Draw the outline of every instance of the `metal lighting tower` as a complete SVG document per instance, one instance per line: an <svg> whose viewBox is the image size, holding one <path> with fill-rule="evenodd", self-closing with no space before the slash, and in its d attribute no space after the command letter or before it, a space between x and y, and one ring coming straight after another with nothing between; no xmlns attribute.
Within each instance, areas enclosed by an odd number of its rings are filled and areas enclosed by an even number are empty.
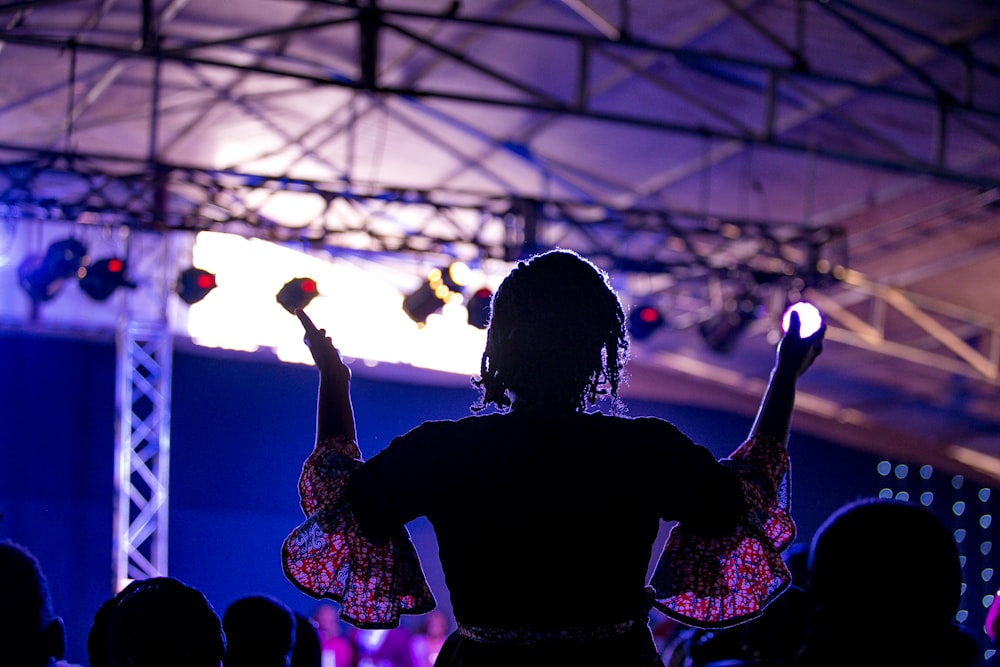
<svg viewBox="0 0 1000 667"><path fill-rule="evenodd" d="M168 525L173 335L168 309L176 263L175 246L181 241L170 234L148 233L122 228L120 232L138 276L144 276L135 290L126 290L116 329L116 422L114 488L113 586L115 594L133 580L167 575L168 547Z"/></svg>
<svg viewBox="0 0 1000 667"><path fill-rule="evenodd" d="M115 591L120 591L132 580L167 575L169 461L170 457L170 413L172 337L169 327L125 320L117 331L117 372L116 397L118 426L115 447L115 492L114 579Z"/></svg>

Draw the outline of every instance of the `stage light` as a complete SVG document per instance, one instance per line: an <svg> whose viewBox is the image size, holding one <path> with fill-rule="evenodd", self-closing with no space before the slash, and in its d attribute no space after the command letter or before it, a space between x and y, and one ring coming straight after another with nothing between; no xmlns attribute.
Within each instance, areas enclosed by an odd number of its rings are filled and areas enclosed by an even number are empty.
<svg viewBox="0 0 1000 667"><path fill-rule="evenodd" d="M45 265L59 278L68 278L76 275L81 266L87 263L87 250L85 245L77 239L69 238L51 244L45 254Z"/></svg>
<svg viewBox="0 0 1000 667"><path fill-rule="evenodd" d="M466 304L468 316L467 322L471 325L480 329L486 329L489 323L491 312L491 302L493 294L489 288L483 287L474 292Z"/></svg>
<svg viewBox="0 0 1000 667"><path fill-rule="evenodd" d="M81 267L78 274L80 287L91 299L98 301L106 301L117 288L135 288L137 285L127 279L126 272L127 266L125 260L115 257L100 260L88 266Z"/></svg>
<svg viewBox="0 0 1000 667"><path fill-rule="evenodd" d="M52 243L43 256L30 256L24 259L18 269L19 283L33 301L37 303L50 300L56 296L66 279L74 276L87 259L86 246L77 239L69 238Z"/></svg>
<svg viewBox="0 0 1000 667"><path fill-rule="evenodd" d="M217 285L215 275L203 269L192 267L181 272L178 277L175 289L181 300L190 305L198 302L205 298Z"/></svg>
<svg viewBox="0 0 1000 667"><path fill-rule="evenodd" d="M286 283L276 295L277 302L286 310L290 313L294 313L296 309L304 308L314 299L319 295L317 283L313 279L305 277L301 277L293 279Z"/></svg>
<svg viewBox="0 0 1000 667"><path fill-rule="evenodd" d="M751 293L726 300L723 309L699 325L699 330L704 340L709 347L716 352L724 354L731 352L745 329L756 317L756 311L760 301Z"/></svg>
<svg viewBox="0 0 1000 667"><path fill-rule="evenodd" d="M18 268L18 279L21 286L33 302L38 303L50 300L56 296L65 280L53 274L46 266L43 257L35 255L24 258Z"/></svg>
<svg viewBox="0 0 1000 667"><path fill-rule="evenodd" d="M461 294L463 288L470 278L471 272L466 264L459 262L455 262L446 268L434 268L429 272L427 280L415 291L403 298L403 309L412 320L421 325L425 324L428 316L436 312L457 295Z"/></svg>
<svg viewBox="0 0 1000 667"><path fill-rule="evenodd" d="M633 309L629 316L628 323L628 330L633 339L638 340L644 340L650 336L664 324L664 319L660 311L655 307L651 305L642 305Z"/></svg>
<svg viewBox="0 0 1000 667"><path fill-rule="evenodd" d="M818 331L822 323L822 316L819 310L812 304L808 302L802 301L791 305L786 310L782 319L782 327L783 331L787 332L791 322L791 312L798 312L800 320L800 328L799 335L802 337L807 337Z"/></svg>

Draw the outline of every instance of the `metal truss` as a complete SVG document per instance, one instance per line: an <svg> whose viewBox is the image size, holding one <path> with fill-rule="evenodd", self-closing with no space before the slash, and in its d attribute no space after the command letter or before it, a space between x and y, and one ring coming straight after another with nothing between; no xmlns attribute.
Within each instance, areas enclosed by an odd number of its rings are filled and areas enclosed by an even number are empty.
<svg viewBox="0 0 1000 667"><path fill-rule="evenodd" d="M631 302L656 303L675 329L696 324L718 309L720 299L751 293L762 299L807 291L833 321L827 334L832 340L996 384L1000 354L1000 323L995 319L873 281L848 267L846 241L839 228L811 228L746 219L704 217L696 212L672 209L618 210L594 204L501 197L458 191L356 190L343 183L327 183L161 164L112 161L105 157L41 153L21 161L0 165L0 214L12 219L73 222L154 232L221 231L340 254L365 253L420 256L435 260L510 261L550 247L571 247L616 273L644 278L626 282L622 295ZM280 195L319 201L315 217L293 227L271 218L262 211L269 199ZM925 334L923 339L892 340L885 331L885 310L901 314ZM862 319L849 306L870 300L870 319ZM977 349L965 341L981 341ZM842 295L829 293L834 285Z"/></svg>
<svg viewBox="0 0 1000 667"><path fill-rule="evenodd" d="M800 225L741 218L709 217L680 209L620 209L568 201L529 199L444 190L431 192L391 189L361 191L348 185L170 165L116 162L117 173L109 173L106 157L42 153L24 161L0 165L0 212L13 219L72 222L153 231L223 231L342 254L354 252L433 255L475 263L486 260L510 261L557 246L574 248L611 271L627 274L655 274L670 280L635 297L645 298L668 289L705 289L708 281L749 291L775 284L792 290L831 284L835 269L846 264L844 231L834 227L804 228ZM311 219L292 226L271 218L263 212L270 199L279 196L309 200L319 212ZM710 300L707 292L695 298Z"/></svg>
<svg viewBox="0 0 1000 667"><path fill-rule="evenodd" d="M785 56L765 61L634 39L626 18L610 23L591 13L596 34L465 15L456 1L446 13L388 9L373 1L286 0L290 4L337 13L297 14L307 18L200 41L172 36L169 16L178 3L145 3L134 35L56 29L32 32L19 17L53 3L42 0L19 0L0 6L0 44L107 56L118 63L90 85L64 121L66 134L130 61L151 65L150 108L138 112L148 124L148 139L114 150L148 152L149 157L56 152L58 127L45 145L0 146L0 219L62 222L154 232L220 231L339 254L367 253L507 261L553 246L571 247L627 278L623 298L659 304L672 325L694 323L717 306L719 296L748 290L779 295L806 290L832 320L827 336L845 344L997 384L1000 322L873 281L847 267L844 233L836 227L809 228L797 223L713 216L704 211L615 207L591 201L558 201L508 194L394 188L351 180L319 182L164 163L154 158L172 147L160 134L160 70L175 66L282 82L289 91L328 87L370 92L369 100L406 99L519 110L701 138L732 147L758 147L996 191L1000 180L987 165L951 165L954 125L973 127L988 146L1000 145L994 129L1000 109L977 89L977 80L996 76L996 64L978 60L959 38L945 42L913 31L849 0L796 1L786 30L765 26L735 1L721 0L731 13ZM114 576L117 591L131 580L167 574L172 339L169 327L128 317L117 331ZM576 83L561 95L499 68L473 52L432 37L437 26L458 33L477 31L550 40L574 55ZM896 65L877 77L832 75L809 59L804 12L822 13L870 43ZM701 119L689 122L599 99L600 67L610 63L699 109ZM440 87L416 77L385 77L386 44L391 40L473 74L484 83L477 95ZM908 116L919 134L932 138L925 151L905 144L848 109L845 100L900 101L919 111ZM261 40L324 39L323 32L339 24L353 29L356 61L349 72L317 51L259 50ZM712 99L690 96L667 74L667 63L744 99L750 111L741 117ZM268 216L266 203L278 197L317 201L317 215L292 227ZM819 144L794 137L796 122L828 115L852 140ZM731 153L717 150L631 195L635 202ZM885 326L885 311L903 314L925 337L891 340ZM944 62L965 74L948 83L937 78L929 62ZM923 62L875 35L898 36L901 45L926 47ZM856 304L873 303L871 319L858 318ZM714 367L700 374L707 378L722 374ZM288 138L307 154L306 142Z"/></svg>
<svg viewBox="0 0 1000 667"><path fill-rule="evenodd" d="M115 531L113 545L115 591L119 591L132 580L167 575L170 437L169 433L173 336L168 327L124 320L117 332L117 435L115 445Z"/></svg>
<svg viewBox="0 0 1000 667"><path fill-rule="evenodd" d="M1000 318L975 312L907 290L878 283L855 271L848 269L841 274L842 285L851 292L853 303L867 302L868 317L862 318L839 302L820 292L810 292L810 298L820 306L826 316L841 325L828 327L827 334L828 339L996 385L1000 382ZM908 321L922 334L919 340L912 340L907 344L891 340L886 334L886 320L890 310Z"/></svg>
<svg viewBox="0 0 1000 667"><path fill-rule="evenodd" d="M978 38L975 33L947 42L916 31L884 15L846 0L810 0L796 3L781 31L763 24L733 2L723 0L729 11L783 55L770 61L636 39L624 21L618 26L587 12L598 33L563 30L542 24L493 19L465 13L456 1L446 13L384 7L375 2L314 0L293 4L326 10L322 17L305 19L204 40L172 38L167 20L147 9L130 41L102 34L35 33L15 21L0 27L0 43L63 51L67 49L132 61L226 70L248 76L259 76L309 88L325 86L364 91L377 97L444 101L485 107L517 109L753 146L759 146L898 173L930 176L937 180L985 188L1000 187L996 174L964 165L961 169L947 163L953 123L975 126L985 141L998 146L1000 137L978 125L1000 121L1000 108L985 102L976 84L978 78L996 76L996 64L976 58L961 40ZM575 84L571 92L559 96L456 47L426 36L436 28L547 40L574 54ZM802 26L808 13L820 14L858 37L896 66L885 80L831 74L808 60L808 42ZM640 112L627 104L597 107L593 100L598 81L597 64L610 61L701 109L712 121L685 122L658 115L655 110ZM385 43L391 38L418 52L429 53L487 82L493 92L470 94L417 81L383 81ZM883 133L837 111L844 98L901 101L930 113L912 114L909 121L927 123L921 132L934 140L926 153L917 153ZM251 46L263 39L322 39L323 30L350 25L357 48L353 71L346 72L317 56L310 59L279 52L262 54ZM718 86L749 95L759 122L751 125L709 100L694 99L655 71L654 63L670 62ZM834 114L853 131L859 145L850 149L790 138L780 108L811 116L822 113ZM878 35L885 33L909 45L915 44L964 73L958 84L941 81L927 66ZM0 15L27 12L46 3L25 1L0 7ZM906 74L917 86L900 85L893 76ZM577 12L584 3L569 3Z"/></svg>

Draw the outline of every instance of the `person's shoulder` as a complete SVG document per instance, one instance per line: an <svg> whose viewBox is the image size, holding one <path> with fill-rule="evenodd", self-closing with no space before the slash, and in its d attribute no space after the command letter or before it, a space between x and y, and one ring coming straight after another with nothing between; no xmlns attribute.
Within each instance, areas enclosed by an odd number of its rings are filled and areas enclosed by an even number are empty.
<svg viewBox="0 0 1000 667"><path fill-rule="evenodd" d="M617 428L663 432L668 432L674 434L681 434L681 432L674 424L667 420L659 417L651 416L613 415L597 412L586 413L586 417L597 423L603 423L613 428Z"/></svg>
<svg viewBox="0 0 1000 667"><path fill-rule="evenodd" d="M511 413L490 413L486 414L474 414L452 419L439 419L425 420L417 428L445 429L450 428L475 428L484 426L490 423L495 423L501 420L509 419Z"/></svg>
<svg viewBox="0 0 1000 667"><path fill-rule="evenodd" d="M591 433L614 439L617 443L632 442L637 446L662 448L663 445L683 445L689 443L690 439L676 426L668 420L659 417L649 416L612 415L594 412L584 414L583 428Z"/></svg>
<svg viewBox="0 0 1000 667"><path fill-rule="evenodd" d="M406 433L404 437L418 438L429 437L444 434L448 434L494 428L506 416L498 413L493 413L486 415L471 415L456 419L443 419L425 420Z"/></svg>

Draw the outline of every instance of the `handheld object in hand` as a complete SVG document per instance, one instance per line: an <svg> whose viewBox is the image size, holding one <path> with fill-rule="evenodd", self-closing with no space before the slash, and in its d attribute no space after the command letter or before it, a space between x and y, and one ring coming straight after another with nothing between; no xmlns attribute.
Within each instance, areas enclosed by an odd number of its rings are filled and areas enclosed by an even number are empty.
<svg viewBox="0 0 1000 667"><path fill-rule="evenodd" d="M808 302L802 301L791 305L786 310L782 319L782 327L783 331L787 332L790 325L792 312L798 312L800 323L800 329L799 333L801 337L807 337L818 331L822 323L822 316L819 310L812 304Z"/></svg>

